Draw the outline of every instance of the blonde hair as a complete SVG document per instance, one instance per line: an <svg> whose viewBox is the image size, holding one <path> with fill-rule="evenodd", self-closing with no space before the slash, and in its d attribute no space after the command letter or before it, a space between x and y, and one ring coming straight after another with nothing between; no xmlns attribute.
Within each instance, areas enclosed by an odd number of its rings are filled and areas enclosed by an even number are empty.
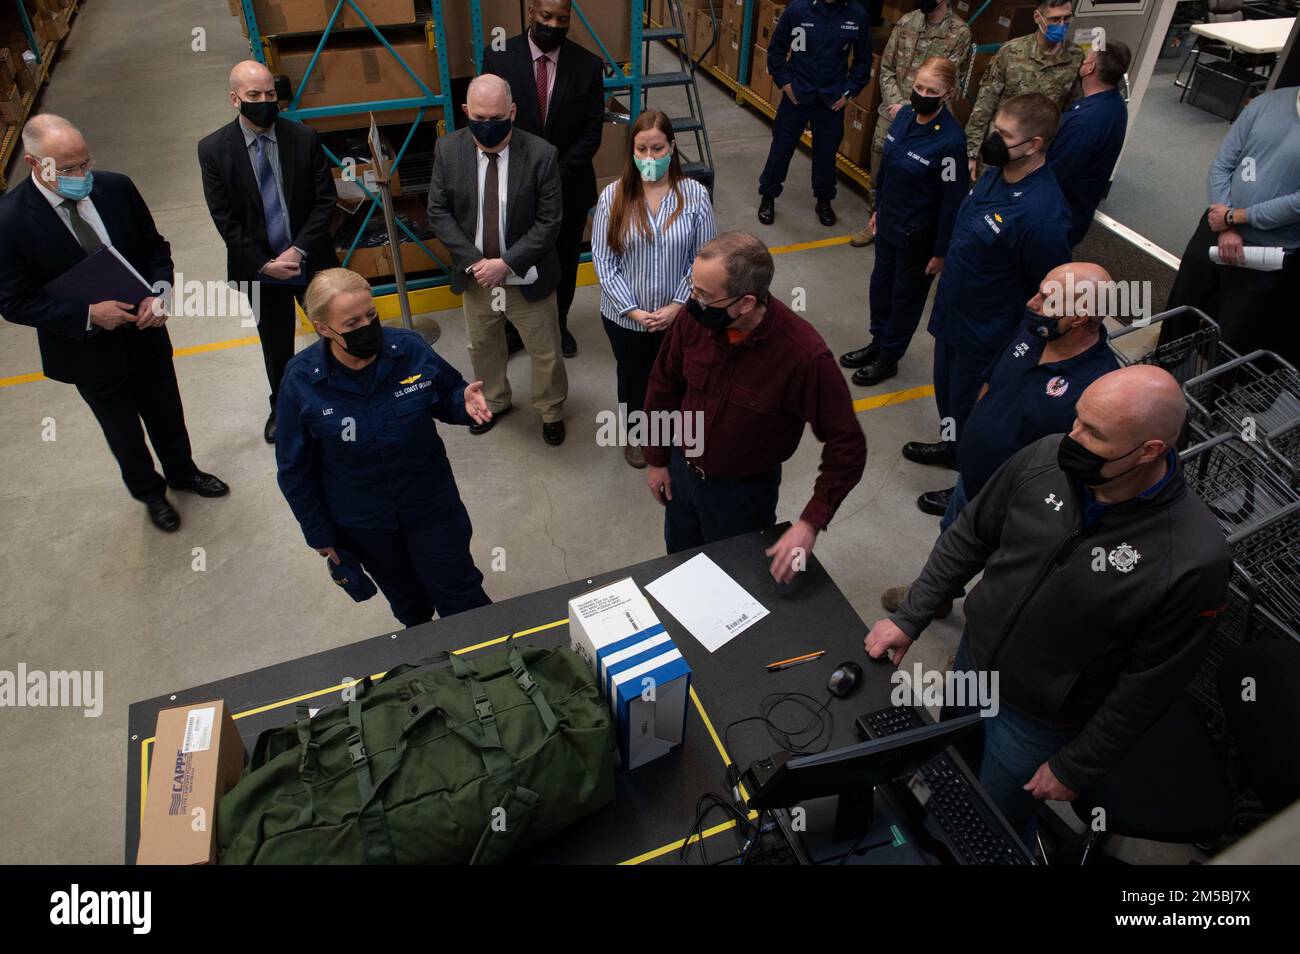
<svg viewBox="0 0 1300 954"><path fill-rule="evenodd" d="M946 57L940 56L930 56L920 66L917 71L918 76L923 72L933 73L942 80L950 93L955 90L957 83L957 72L956 67L952 61Z"/></svg>
<svg viewBox="0 0 1300 954"><path fill-rule="evenodd" d="M323 270L317 273L308 286L304 296L303 307L309 319L314 322L326 323L329 307L332 301L338 294L349 293L363 290L370 291L368 279L351 270L342 267Z"/></svg>

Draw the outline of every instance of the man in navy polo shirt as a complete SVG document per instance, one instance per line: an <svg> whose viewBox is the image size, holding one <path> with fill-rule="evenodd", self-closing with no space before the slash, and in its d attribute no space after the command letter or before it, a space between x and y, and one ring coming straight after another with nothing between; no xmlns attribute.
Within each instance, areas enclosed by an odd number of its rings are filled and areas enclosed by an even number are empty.
<svg viewBox="0 0 1300 954"><path fill-rule="evenodd" d="M902 455L912 462L954 468L956 444L991 365L1020 326L1026 302L1050 270L1070 261L1068 206L1045 155L1057 129L1059 115L1055 104L1039 93L1016 96L1002 104L994 119L994 129L982 145L981 156L989 167L959 207L928 327L934 338L934 385L941 426L940 439L937 443L907 442Z"/></svg>
<svg viewBox="0 0 1300 954"><path fill-rule="evenodd" d="M812 124L812 189L817 200L816 213L822 225L832 227L837 220L831 204L836 194L836 152L844 134L844 106L865 88L870 78L871 50L871 20L864 6L856 0L791 0L772 32L768 53L768 71L783 94L774 121L772 145L760 179L759 221L765 225L773 223L775 198L781 194L790 163L805 128Z"/></svg>
<svg viewBox="0 0 1300 954"><path fill-rule="evenodd" d="M1070 207L1071 227L1069 240L1072 247L1080 242L1089 228L1096 208L1109 191L1111 178L1125 139L1128 117L1126 104L1117 87L1129 66L1131 56L1128 46L1118 41L1109 41L1103 49L1092 49L1085 57L1079 71L1083 95L1064 108L1058 132L1051 145L1048 160Z"/></svg>
<svg viewBox="0 0 1300 954"><path fill-rule="evenodd" d="M916 504L924 512L941 516L940 533L947 530L970 499L975 497L995 471L1019 450L1050 434L1069 433L1074 423L1076 401L1091 382L1120 366L1108 344L1103 322L1111 279L1105 269L1093 263L1074 262L1052 269L1024 310L1024 325L994 364L963 432L957 453L958 475L955 487L921 494ZM906 587L894 587L882 594L882 603L892 612L906 595Z"/></svg>

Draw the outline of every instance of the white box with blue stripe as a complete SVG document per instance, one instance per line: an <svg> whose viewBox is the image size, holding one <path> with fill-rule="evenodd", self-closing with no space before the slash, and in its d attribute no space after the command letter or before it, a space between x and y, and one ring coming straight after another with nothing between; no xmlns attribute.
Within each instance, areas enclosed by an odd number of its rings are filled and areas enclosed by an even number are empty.
<svg viewBox="0 0 1300 954"><path fill-rule="evenodd" d="M571 599L569 606L570 646L590 664L615 719L618 741L625 768L635 768L663 755L683 742L691 673L690 667L635 582L629 577Z"/></svg>

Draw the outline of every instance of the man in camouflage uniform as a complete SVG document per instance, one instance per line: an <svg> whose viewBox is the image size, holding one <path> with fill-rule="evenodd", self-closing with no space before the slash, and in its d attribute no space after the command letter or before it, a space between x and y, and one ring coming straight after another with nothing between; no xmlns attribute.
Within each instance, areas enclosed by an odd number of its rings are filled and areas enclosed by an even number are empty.
<svg viewBox="0 0 1300 954"><path fill-rule="evenodd" d="M972 182L978 178L978 153L1000 104L1016 96L1031 93L1043 93L1061 109L1077 94L1078 72L1086 52L1078 45L1070 41L1068 35L1072 12L1071 0L1040 0L1034 14L1037 32L1012 39L1003 44L988 65L979 86L978 99L966 125L968 157Z"/></svg>
<svg viewBox="0 0 1300 954"><path fill-rule="evenodd" d="M881 59L878 73L881 98L873 139L870 170L873 178L878 174L885 135L897 112L908 102L917 73L922 63L931 56L942 56L952 60L956 67L959 79L964 76L972 49L971 31L964 21L951 12L949 0L921 0L920 9L906 12L893 28ZM860 248L875 240L868 226L851 238L851 244Z"/></svg>

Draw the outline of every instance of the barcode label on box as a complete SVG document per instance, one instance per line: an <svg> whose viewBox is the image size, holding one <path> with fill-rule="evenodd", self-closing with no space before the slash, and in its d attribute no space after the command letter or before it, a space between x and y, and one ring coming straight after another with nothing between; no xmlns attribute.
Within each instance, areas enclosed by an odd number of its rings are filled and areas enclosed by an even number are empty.
<svg viewBox="0 0 1300 954"><path fill-rule="evenodd" d="M1006 17L998 17L997 23L1002 27L1007 28L1012 24L1010 18Z"/></svg>
<svg viewBox="0 0 1300 954"><path fill-rule="evenodd" d="M188 712L182 748L182 753L204 752L210 748L215 717L215 706L192 710Z"/></svg>

